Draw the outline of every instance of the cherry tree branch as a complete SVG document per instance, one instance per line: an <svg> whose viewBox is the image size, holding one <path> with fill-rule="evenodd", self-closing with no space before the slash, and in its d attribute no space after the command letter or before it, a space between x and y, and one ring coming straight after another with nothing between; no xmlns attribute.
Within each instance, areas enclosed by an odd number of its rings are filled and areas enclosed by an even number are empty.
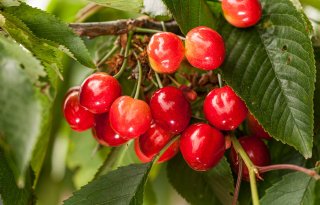
<svg viewBox="0 0 320 205"><path fill-rule="evenodd" d="M86 36L90 38L93 38L104 35L118 35L126 33L133 30L137 27L140 27L149 29L162 30L162 23L160 22L153 21L149 19L125 19L121 20L112 21L104 22L98 22L78 23L74 23L68 24L74 31L77 35L82 36ZM175 21L172 21L164 23L167 31L179 34L181 33L180 29Z"/></svg>
<svg viewBox="0 0 320 205"><path fill-rule="evenodd" d="M259 167L261 166L256 166L257 170L258 168L259 173L262 173L274 170L282 170L280 169L291 170L298 171L304 173L317 180L320 180L320 176L315 170L311 170L306 168L291 164L276 164L272 165L266 166Z"/></svg>

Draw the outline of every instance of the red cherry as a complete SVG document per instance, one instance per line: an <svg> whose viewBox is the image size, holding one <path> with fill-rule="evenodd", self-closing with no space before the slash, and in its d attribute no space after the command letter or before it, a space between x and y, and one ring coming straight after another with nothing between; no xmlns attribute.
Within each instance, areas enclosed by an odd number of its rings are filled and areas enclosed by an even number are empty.
<svg viewBox="0 0 320 205"><path fill-rule="evenodd" d="M139 142L139 138L136 138L134 144L134 149L137 156L141 162L146 163L151 161L152 159L152 157L148 157L142 153L141 149L140 148Z"/></svg>
<svg viewBox="0 0 320 205"><path fill-rule="evenodd" d="M114 131L121 135L124 139L131 139L139 136L144 133L149 129L152 118L150 108L147 103L141 100L135 99L128 96L121 96L115 100L111 106L109 114L110 124Z"/></svg>
<svg viewBox="0 0 320 205"><path fill-rule="evenodd" d="M109 115L108 113L104 113L95 116L95 125L93 129L93 135L97 141L101 144L105 146L118 146L123 144L129 141L124 139L111 128L109 120Z"/></svg>
<svg viewBox="0 0 320 205"><path fill-rule="evenodd" d="M94 126L94 114L93 114L79 104L79 96L78 98L79 92L79 87L75 87L77 88L73 88L68 91L64 100L63 111L66 120L72 129L78 131L83 131L88 129Z"/></svg>
<svg viewBox="0 0 320 205"><path fill-rule="evenodd" d="M212 70L217 68L223 63L225 56L225 48L223 39L220 34L210 28L202 26L194 28L187 33L185 43L185 55L190 64L195 67L204 70Z"/></svg>
<svg viewBox="0 0 320 205"><path fill-rule="evenodd" d="M113 101L121 95L121 87L118 81L113 77L105 73L98 72L91 75L85 79L81 86L80 93L80 104L88 109L92 112L96 114L107 112L110 108Z"/></svg>
<svg viewBox="0 0 320 205"><path fill-rule="evenodd" d="M263 129L263 128L259 123L254 117L251 113L248 114L247 123L248 129L251 135L262 138L269 140L273 138Z"/></svg>
<svg viewBox="0 0 320 205"><path fill-rule="evenodd" d="M179 68L180 64L184 57L184 49L183 44L179 37L173 33L167 32L162 32L153 35L148 45L147 50L148 55L150 64L153 70L159 73L173 73Z"/></svg>
<svg viewBox="0 0 320 205"><path fill-rule="evenodd" d="M216 165L220 161L224 154L225 150L225 141L224 137L221 132L207 124L203 123L197 123L188 127L182 134L180 141L180 150L184 159L192 169L199 171L206 171L210 169Z"/></svg>
<svg viewBox="0 0 320 205"><path fill-rule="evenodd" d="M154 121L158 124L164 129L174 134L177 134L181 132L188 126L191 116L191 108L189 102L185 98L181 90L177 88L171 86L167 86L156 91L152 96L150 102L150 106L152 114Z"/></svg>
<svg viewBox="0 0 320 205"><path fill-rule="evenodd" d="M269 151L267 147L262 140L256 137L242 137L238 139L240 143L254 165L259 166L265 166L270 164L270 155ZM237 173L238 173L239 165L239 159L238 155L234 149L233 146L230 153L230 157L233 170ZM243 162L242 177L244 180L249 181L249 174L248 169L244 163Z"/></svg>
<svg viewBox="0 0 320 205"><path fill-rule="evenodd" d="M162 155L157 162L160 163L161 163L165 162L169 160L176 155L179 150L179 140L176 140L176 141L172 143ZM144 154L141 150L140 147L139 138L136 138L135 141L135 146L134 146L136 154L140 160L140 161L144 163L149 162L153 159L154 155L153 157L149 157Z"/></svg>
<svg viewBox="0 0 320 205"><path fill-rule="evenodd" d="M163 129L158 125L154 123L150 125L150 127L144 134L140 136L139 141L140 147L142 152L148 157L153 157L158 153L159 153L164 146L168 143L173 136L172 134L171 134L167 131Z"/></svg>
<svg viewBox="0 0 320 205"><path fill-rule="evenodd" d="M260 19L262 15L262 9L259 0L222 0L222 10L225 17L227 21L231 24L236 27L243 28L249 27L255 25Z"/></svg>
<svg viewBox="0 0 320 205"><path fill-rule="evenodd" d="M206 119L213 125L217 128L221 130L234 130L243 122L247 115L248 110L245 104L236 94L229 86L223 86L225 87L213 89L206 97L204 101L204 105L203 108Z"/></svg>

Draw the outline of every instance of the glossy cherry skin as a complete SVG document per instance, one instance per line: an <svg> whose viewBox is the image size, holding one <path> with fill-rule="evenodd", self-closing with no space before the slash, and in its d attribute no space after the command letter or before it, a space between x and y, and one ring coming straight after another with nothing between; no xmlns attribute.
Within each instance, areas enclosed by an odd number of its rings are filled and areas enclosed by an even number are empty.
<svg viewBox="0 0 320 205"><path fill-rule="evenodd" d="M190 64L195 67L204 70L213 70L219 67L223 62L225 58L225 48L223 39L220 34L208 27L201 26L192 29L187 33L185 43L185 55Z"/></svg>
<svg viewBox="0 0 320 205"><path fill-rule="evenodd" d="M121 96L115 100L111 106L109 114L110 124L114 131L116 132L125 139L131 139L139 136L144 133L149 129L152 118L150 108L146 102L127 96Z"/></svg>
<svg viewBox="0 0 320 205"><path fill-rule="evenodd" d="M161 151L161 150L170 140L173 136L171 133L165 130L158 125L159 124L152 123L150 127L145 133L140 136L139 141L140 148L142 152L146 156L151 158Z"/></svg>
<svg viewBox="0 0 320 205"><path fill-rule="evenodd" d="M179 146L180 142L181 141L177 140L176 141L172 143L162 155L157 162L160 163L161 163L165 162L169 160L177 154L179 150ZM134 148L137 156L141 162L146 163L151 161L155 155L151 156L153 157L147 156L145 155L140 148L140 146L139 139L141 138L136 138L135 141Z"/></svg>
<svg viewBox="0 0 320 205"><path fill-rule="evenodd" d="M262 15L262 8L260 3L259 0L222 0L222 10L226 20L231 24L236 27L243 28L249 27L255 25L260 19Z"/></svg>
<svg viewBox="0 0 320 205"><path fill-rule="evenodd" d="M80 105L79 100L79 88L77 87L78 88L73 88L68 91L64 100L63 108L63 112L66 120L72 129L76 131L83 131L88 129L94 126L94 114L90 112L90 111Z"/></svg>
<svg viewBox="0 0 320 205"><path fill-rule="evenodd" d="M225 86L221 88L216 88L211 91L206 97L204 101L203 111L207 120L213 125L217 128L221 130L234 130L244 121L247 116L248 111L246 106L244 102L236 94L229 86Z"/></svg>
<svg viewBox="0 0 320 205"><path fill-rule="evenodd" d="M240 143L254 165L259 166L266 166L270 164L270 155L269 151L267 147L262 140L256 137L242 137L238 139ZM236 152L232 146L230 154L231 164L234 171L234 172L238 173L239 165L239 158ZM249 181L249 174L248 169L244 163L243 161L242 178L243 180Z"/></svg>
<svg viewBox="0 0 320 205"><path fill-rule="evenodd" d="M269 140L273 138L264 130L264 129L254 117L251 113L248 114L247 123L248 129L250 133L250 135L262 138Z"/></svg>
<svg viewBox="0 0 320 205"><path fill-rule="evenodd" d="M119 146L129 141L124 139L111 128L109 120L109 115L108 113L104 113L95 116L95 125L93 129L93 135L96 140L101 144L105 146Z"/></svg>
<svg viewBox="0 0 320 205"><path fill-rule="evenodd" d="M156 91L152 96L150 100L150 106L152 114L153 120L154 118L155 123L159 124L162 128L172 133L172 134L176 134L180 133L188 126L191 116L191 108L189 103L185 97L184 97L183 93L180 89L171 86L167 86Z"/></svg>
<svg viewBox="0 0 320 205"><path fill-rule="evenodd" d="M184 47L182 42L178 36L172 33L168 32L162 32L153 35L148 45L147 50L148 55L150 64L153 70L159 73L173 73L179 68L180 64L184 57Z"/></svg>
<svg viewBox="0 0 320 205"><path fill-rule="evenodd" d="M180 141L180 150L184 159L191 168L197 171L206 171L210 169L216 165L220 161L224 154L225 150L225 141L224 137L221 132L207 124L203 123L197 123L192 125L191 125L182 133Z"/></svg>
<svg viewBox="0 0 320 205"><path fill-rule="evenodd" d="M118 98L121 94L121 87L118 81L114 77L102 72L98 72L91 75L85 79L81 86L80 93L80 104L85 107L93 113L97 114L107 112L110 108L110 107L114 100Z"/></svg>

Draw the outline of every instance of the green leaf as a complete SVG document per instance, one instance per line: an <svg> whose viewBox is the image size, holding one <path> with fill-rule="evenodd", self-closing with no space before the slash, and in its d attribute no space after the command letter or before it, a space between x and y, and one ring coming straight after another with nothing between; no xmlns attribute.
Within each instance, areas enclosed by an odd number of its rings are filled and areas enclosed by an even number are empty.
<svg viewBox="0 0 320 205"><path fill-rule="evenodd" d="M29 165L33 150L40 134L42 117L42 111L43 111L39 97L40 93L38 89L33 86L35 79L43 74L43 69L39 62L29 53L23 50L19 45L0 36L0 88L0 102L1 106L0 113L0 145L2 145L8 157L9 163L18 182L19 186L23 186L24 182L24 175Z"/></svg>
<svg viewBox="0 0 320 205"><path fill-rule="evenodd" d="M24 3L21 3L20 6L6 7L4 11L19 18L33 33L33 34L39 38L48 40L56 43L57 48L61 50L70 56L74 58L84 65L88 67L94 67L91 57L85 45L81 39L68 27L68 25L62 22L56 17L41 10L31 7Z"/></svg>
<svg viewBox="0 0 320 205"><path fill-rule="evenodd" d="M31 162L31 166L35 176L34 182L34 186L36 185L40 176L40 172L42 168L47 151L47 150L49 143L51 130L53 122L53 117L52 110L53 102L47 95L43 95L39 94L38 97L41 103L42 111L42 116L40 132L37 142L33 151Z"/></svg>
<svg viewBox="0 0 320 205"><path fill-rule="evenodd" d="M247 29L238 29L226 23L221 27L221 33L225 40L227 51L227 55L222 68L223 76L227 82L245 101L248 107L253 114L263 126L274 138L292 146L304 155L306 158L311 157L312 149L313 123L313 102L315 75L315 65L312 46L308 34L308 25L305 21L305 19L296 9L290 0L262 0L264 14L261 21L257 26Z"/></svg>
<svg viewBox="0 0 320 205"><path fill-rule="evenodd" d="M315 126L314 131L315 133L319 133L320 129L320 104L317 102L320 102L320 47L315 47L314 50L315 57L316 63L316 70L317 68L316 77L315 89L314 98L314 118Z"/></svg>
<svg viewBox="0 0 320 205"><path fill-rule="evenodd" d="M71 205L75 204L79 205L96 204L108 204L112 205L117 204L121 204L140 205L143 201L143 197L144 187L146 183L147 177L152 165L152 162L144 164L135 164L120 168L107 174L102 176L95 180L91 182L78 191L74 193L72 197L68 199L63 203L66 205Z"/></svg>
<svg viewBox="0 0 320 205"><path fill-rule="evenodd" d="M55 46L50 45L55 43L49 41L44 39L40 39L35 36L30 30L21 20L14 16L8 13L0 12L5 18L5 24L3 27L10 35L16 41L21 44L35 55L42 63L45 67L48 73L52 85L55 85L57 80L57 76L61 76L60 71L62 68L62 51L58 50Z"/></svg>
<svg viewBox="0 0 320 205"><path fill-rule="evenodd" d="M191 29L198 26L206 26L211 28L215 28L217 26L217 22L213 15L212 14L208 6L204 0L162 0L170 11L174 17L174 18L177 22L182 32L185 34Z"/></svg>
<svg viewBox="0 0 320 205"><path fill-rule="evenodd" d="M26 179L26 183L25 188L21 189L17 186L15 182L15 178L5 157L5 155L2 149L0 149L0 185L1 183L0 190L0 204L5 205L11 205L15 204L24 205L32 204L33 199L32 198L32 181L31 172L28 172L28 174Z"/></svg>
<svg viewBox="0 0 320 205"><path fill-rule="evenodd" d="M143 6L143 0L129 0L131 1L123 0L88 0L90 1L99 4L103 6L117 9L126 11L139 12L140 12Z"/></svg>
<svg viewBox="0 0 320 205"><path fill-rule="evenodd" d="M265 195L261 199L261 205L289 205L294 204L307 205L314 204L315 197L320 193L315 192L315 188L316 180L305 174L300 172L296 172L285 175L279 183L275 183L272 187L267 190Z"/></svg>
<svg viewBox="0 0 320 205"><path fill-rule="evenodd" d="M1 0L0 3L0 7L4 7L15 6L19 6L20 5L20 1L18 0Z"/></svg>
<svg viewBox="0 0 320 205"><path fill-rule="evenodd" d="M219 164L212 169L206 172L197 172L193 170L188 166L184 160L181 155L180 155L169 161L167 169L168 177L170 182L173 186L187 201L193 205L219 204L228 205L232 203L232 195L234 191L233 178L230 167L228 163L224 157Z"/></svg>

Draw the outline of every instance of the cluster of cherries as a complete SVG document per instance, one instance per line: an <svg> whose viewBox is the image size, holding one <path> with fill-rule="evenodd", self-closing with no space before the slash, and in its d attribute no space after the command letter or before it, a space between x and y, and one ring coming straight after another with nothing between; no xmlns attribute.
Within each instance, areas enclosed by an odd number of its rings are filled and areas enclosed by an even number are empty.
<svg viewBox="0 0 320 205"><path fill-rule="evenodd" d="M70 89L66 95L63 109L65 117L71 128L77 131L82 131L92 128L93 135L100 144L107 146L119 146L135 138L134 148L138 157L142 162L150 162L176 135L181 137L176 140L161 154L158 162L163 162L169 160L180 150L185 160L192 169L199 171L206 171L215 166L222 158L226 149L226 141L223 132L235 130L247 118L248 110L245 104L229 86L225 86L213 89L204 99L203 110L205 117L210 124L204 123L197 123L189 125L192 114L190 100L185 94L184 87L177 88L172 86L166 86L155 91L151 97L148 105L145 101L126 96L121 96L121 86L115 78L105 73L97 72L86 78L80 87ZM182 61L185 57L192 66L204 70L213 70L217 68L223 63L225 56L225 48L223 39L218 32L204 26L191 29L187 34L185 40L185 47L179 36L169 32L161 32L153 35L148 45L147 50L150 64L154 72L170 74L178 70ZM222 8L227 21L238 27L249 27L258 22L261 16L261 6L258 0L246 0L240 1L222 0ZM241 137L239 141L254 164L260 166L270 164L269 150L260 138L270 139L270 136L266 133L253 116L249 114L248 119L248 125L254 137ZM230 154L234 170L238 172L239 160L238 155L232 147ZM248 179L248 169L243 167L243 178Z"/></svg>

